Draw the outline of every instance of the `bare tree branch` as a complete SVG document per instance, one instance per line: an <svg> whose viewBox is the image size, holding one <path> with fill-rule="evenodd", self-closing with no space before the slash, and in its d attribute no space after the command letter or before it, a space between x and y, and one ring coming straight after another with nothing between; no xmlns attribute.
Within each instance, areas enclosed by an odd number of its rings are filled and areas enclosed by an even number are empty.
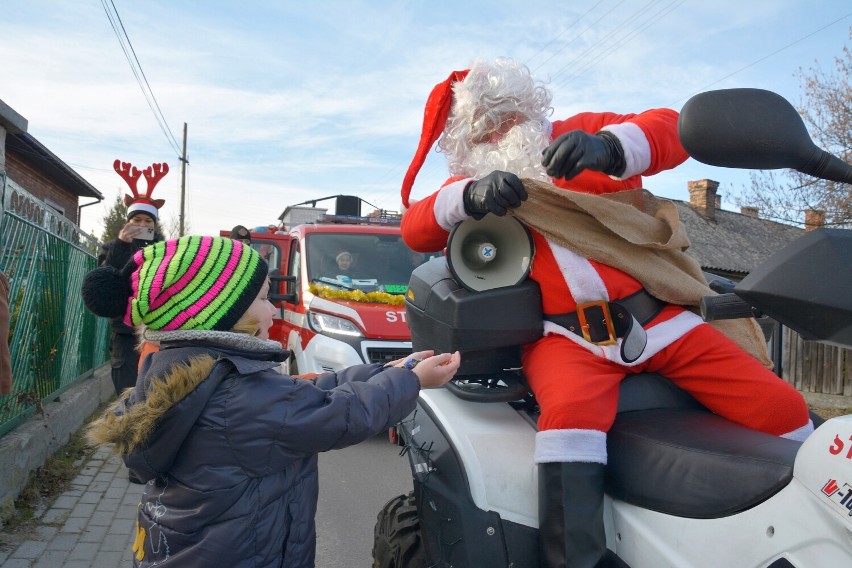
<svg viewBox="0 0 852 568"><path fill-rule="evenodd" d="M751 174L751 186L732 200L739 206L759 207L763 216L787 222L803 224L806 210L824 211L826 225L852 226L852 185L815 179L792 170L782 171L758 171ZM826 73L817 63L806 72L800 68L798 73L803 91L803 101L798 109L814 141L817 145L847 162L852 161L852 52L848 46L844 46L841 56L834 58L835 68L833 73Z"/></svg>

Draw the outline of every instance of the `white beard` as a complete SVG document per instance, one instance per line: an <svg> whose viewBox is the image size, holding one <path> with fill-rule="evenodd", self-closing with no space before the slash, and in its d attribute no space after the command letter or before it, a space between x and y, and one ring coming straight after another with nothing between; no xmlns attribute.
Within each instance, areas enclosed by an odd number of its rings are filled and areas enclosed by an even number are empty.
<svg viewBox="0 0 852 568"><path fill-rule="evenodd" d="M496 143L466 144L457 144L454 155L449 156L449 168L452 174L480 179L496 170L513 173L519 177L551 182L551 178L546 173L541 163L542 152L550 143L550 125L545 121L538 122L528 121L513 128Z"/></svg>

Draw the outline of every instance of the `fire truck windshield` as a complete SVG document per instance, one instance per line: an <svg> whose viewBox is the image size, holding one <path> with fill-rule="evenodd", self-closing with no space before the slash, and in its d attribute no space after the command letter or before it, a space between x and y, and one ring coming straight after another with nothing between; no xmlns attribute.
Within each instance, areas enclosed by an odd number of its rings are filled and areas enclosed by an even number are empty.
<svg viewBox="0 0 852 568"><path fill-rule="evenodd" d="M359 289L366 292L381 291L400 295L405 292L413 269L440 253L427 254L414 252L406 246L399 235L391 234L345 233L317 233L308 235L306 239L307 269L310 281L343 289Z"/></svg>

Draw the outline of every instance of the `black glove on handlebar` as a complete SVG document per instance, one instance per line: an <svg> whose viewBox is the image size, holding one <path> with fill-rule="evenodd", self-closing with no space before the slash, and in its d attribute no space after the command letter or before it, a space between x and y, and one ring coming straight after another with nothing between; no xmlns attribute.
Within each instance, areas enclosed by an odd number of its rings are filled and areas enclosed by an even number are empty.
<svg viewBox="0 0 852 568"><path fill-rule="evenodd" d="M489 212L499 216L505 215L509 209L520 206L521 202L527 200L527 193L520 179L514 174L495 170L483 178L468 185L465 189L463 195L463 202L465 213L478 220Z"/></svg>
<svg viewBox="0 0 852 568"><path fill-rule="evenodd" d="M575 130L560 136L543 151L542 164L545 168L548 175L555 178L571 179L585 169L600 171L608 175L620 176L626 168L623 149L617 137L605 130L592 135L579 130Z"/></svg>

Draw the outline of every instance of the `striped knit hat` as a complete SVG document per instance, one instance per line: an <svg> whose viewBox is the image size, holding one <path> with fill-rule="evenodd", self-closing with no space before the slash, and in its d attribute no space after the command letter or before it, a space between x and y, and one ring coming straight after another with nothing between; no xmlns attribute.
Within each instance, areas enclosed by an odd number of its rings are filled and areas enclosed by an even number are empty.
<svg viewBox="0 0 852 568"><path fill-rule="evenodd" d="M206 330L229 331L244 314L255 299L267 277L268 266L253 249L233 239L218 237L186 236L179 239L159 242L139 250L121 272L107 265L87 273L82 287L83 299L89 309L97 315L107 317L123 317L126 324L134 326L143 325L150 329L167 331L180 330Z"/></svg>

